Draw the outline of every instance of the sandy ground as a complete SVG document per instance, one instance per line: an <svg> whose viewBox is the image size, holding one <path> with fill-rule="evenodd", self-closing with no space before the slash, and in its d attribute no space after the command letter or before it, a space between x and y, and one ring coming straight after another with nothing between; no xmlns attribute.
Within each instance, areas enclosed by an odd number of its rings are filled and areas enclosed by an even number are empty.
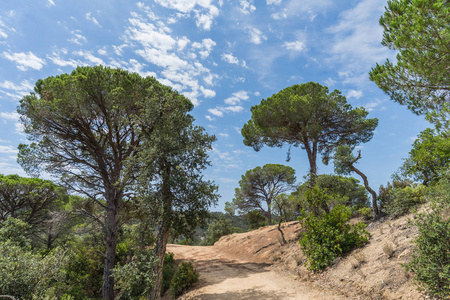
<svg viewBox="0 0 450 300"><path fill-rule="evenodd" d="M293 276L274 271L269 264L245 260L241 260L235 257L231 257L214 246L205 247L197 246L168 245L167 252L173 252L175 259L188 260L192 260L200 275L199 283L190 291L178 299L245 299L249 300L254 299L343 299L330 292L321 291L308 285L308 283L299 281Z"/></svg>

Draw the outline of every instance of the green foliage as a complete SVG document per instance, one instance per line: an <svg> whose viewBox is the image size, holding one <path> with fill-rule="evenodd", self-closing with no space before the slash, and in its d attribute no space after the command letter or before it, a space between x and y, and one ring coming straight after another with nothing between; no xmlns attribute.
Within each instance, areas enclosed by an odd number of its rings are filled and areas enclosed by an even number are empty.
<svg viewBox="0 0 450 300"><path fill-rule="evenodd" d="M421 287L426 289L430 294L444 299L448 299L450 292L450 200L450 182L448 178L444 178L438 184L434 193L435 198L432 204L432 210L427 213L420 214L418 219L415 223L419 230L419 235L415 241L416 248L412 254L412 260L406 265L406 269L415 273L415 279Z"/></svg>
<svg viewBox="0 0 450 300"><path fill-rule="evenodd" d="M293 189L293 185L296 179L295 176L295 170L291 167L279 164L267 164L262 167L257 167L247 171L239 182L239 187L235 189L235 198L233 199L233 203L239 210L241 214L246 213L250 211L257 210L262 214L266 216L270 225L272 222L272 201L279 195L285 192Z"/></svg>
<svg viewBox="0 0 450 300"><path fill-rule="evenodd" d="M449 101L450 85L448 66L450 62L449 48L450 40L450 33L448 24L450 24L450 8L447 0L389 0L384 14L379 20L384 29L382 44L390 49L399 51L395 64L388 60L382 65L378 65L370 71L370 79L374 82L394 100L400 104L405 105L416 114L421 114L431 110L440 109Z"/></svg>
<svg viewBox="0 0 450 300"><path fill-rule="evenodd" d="M161 297L170 287L171 281L175 274L177 267L177 265L174 259L174 254L172 253L167 253L164 260L163 271L163 278L161 292Z"/></svg>
<svg viewBox="0 0 450 300"><path fill-rule="evenodd" d="M425 186L421 185L414 186L409 186L402 188L398 188L394 189L389 193L391 193L389 202L386 206L385 211L394 218L402 216L426 201L425 197L428 192L428 190Z"/></svg>
<svg viewBox="0 0 450 300"><path fill-rule="evenodd" d="M0 222L0 243L8 241L22 248L24 248L30 245L30 241L27 237L27 234L31 226L23 221L12 217L10 217L3 221Z"/></svg>
<svg viewBox="0 0 450 300"><path fill-rule="evenodd" d="M209 224L207 229L205 233L205 241L204 245L212 245L222 237L222 236L231 234L239 231L239 228L236 228L232 226L232 224L231 220L224 217L214 220Z"/></svg>
<svg viewBox="0 0 450 300"><path fill-rule="evenodd" d="M418 137L413 143L413 147L409 153L409 157L405 165L406 173L411 176L416 180L421 180L424 185L432 185L438 181L443 171L448 168L450 161L450 145L449 130L442 131L428 128L420 133Z"/></svg>
<svg viewBox="0 0 450 300"><path fill-rule="evenodd" d="M368 206L368 200L367 193L364 187L360 185L358 180L352 177L347 177L336 175L318 175L316 178L316 186L327 195L330 196L327 200L327 204L330 208L338 204L344 204L355 209ZM296 192L293 193L301 203L305 203L306 199L305 193L310 189L310 182L306 182L299 186Z"/></svg>
<svg viewBox="0 0 450 300"><path fill-rule="evenodd" d="M365 229L366 225L361 222L353 226L347 224L351 214L350 208L342 205L337 205L331 210L329 214L324 214L317 216L310 212L302 211L302 215L299 220L305 230L299 240L300 245L309 262L309 270L319 271L324 269L331 264L338 256L364 244L368 241L369 234Z"/></svg>
<svg viewBox="0 0 450 300"><path fill-rule="evenodd" d="M155 264L155 260L153 250L143 249L135 254L132 260L122 266L116 266L114 269L114 274L116 287L119 292L117 299L135 299L147 296L153 286L154 280L154 275L153 268Z"/></svg>
<svg viewBox="0 0 450 300"><path fill-rule="evenodd" d="M64 284L65 278L65 274L64 269L69 259L69 255L61 249L56 249L44 256L33 253L29 250L21 247L15 243L10 241L0 242L0 294L13 296L22 299L45 299L54 297L59 300L64 295L66 288Z"/></svg>
<svg viewBox="0 0 450 300"><path fill-rule="evenodd" d="M358 213L362 216L367 220L370 219L371 215L371 209L367 207L363 207L359 209L358 208Z"/></svg>
<svg viewBox="0 0 450 300"><path fill-rule="evenodd" d="M250 230L254 230L264 226L266 226L268 225L267 220L259 211L253 210L254 211L249 211L246 215L247 222L249 223L249 228Z"/></svg>
<svg viewBox="0 0 450 300"><path fill-rule="evenodd" d="M170 284L171 294L173 298L177 298L190 288L193 284L197 282L199 278L199 274L195 269L192 262L182 262L175 274Z"/></svg>

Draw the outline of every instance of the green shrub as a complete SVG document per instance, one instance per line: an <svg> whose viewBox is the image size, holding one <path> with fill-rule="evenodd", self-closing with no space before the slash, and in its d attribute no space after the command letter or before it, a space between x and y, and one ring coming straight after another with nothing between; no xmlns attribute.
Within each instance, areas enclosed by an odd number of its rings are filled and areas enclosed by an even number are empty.
<svg viewBox="0 0 450 300"><path fill-rule="evenodd" d="M9 295L19 299L60 299L63 295L65 290L64 281L65 277L64 268L68 261L69 257L65 252L58 248L43 256L33 253L29 250L21 247L12 241L0 242L0 294L5 295Z"/></svg>
<svg viewBox="0 0 450 300"><path fill-rule="evenodd" d="M302 211L302 216L298 218L302 225L304 231L299 241L301 247L309 262L309 270L319 271L324 269L328 266L340 255L360 246L368 241L369 234L365 229L366 225L361 222L352 227L347 223L351 214L351 209L343 205L336 205L328 214L324 214L317 216L312 212L308 212Z"/></svg>
<svg viewBox="0 0 450 300"><path fill-rule="evenodd" d="M177 266L177 264L174 259L174 254L172 253L167 253L164 260L163 271L163 275L161 293L161 297L170 287L171 282L176 270Z"/></svg>
<svg viewBox="0 0 450 300"><path fill-rule="evenodd" d="M371 215L371 208L367 207L363 207L358 209L358 213L367 220L370 219Z"/></svg>
<svg viewBox="0 0 450 300"><path fill-rule="evenodd" d="M436 199L433 203L431 212L419 215L418 219L415 223L419 230L419 235L415 241L416 248L413 252L411 261L406 265L406 269L415 273L415 279L421 287L425 288L432 295L446 299L450 299L450 220L450 185L447 179L440 181L440 185L437 189Z"/></svg>
<svg viewBox="0 0 450 300"><path fill-rule="evenodd" d="M425 197L428 191L426 187L422 185L416 186L409 186L402 188L395 189L391 192L393 193L390 201L386 207L386 212L394 218L399 217L409 212L420 204L425 203Z"/></svg>
<svg viewBox="0 0 450 300"><path fill-rule="evenodd" d="M119 290L118 299L138 299L147 296L153 286L154 280L154 274L153 270L155 263L155 259L153 250L143 249L136 253L131 262L128 263L122 266L118 266L114 269L114 273L116 288Z"/></svg>
<svg viewBox="0 0 450 300"><path fill-rule="evenodd" d="M193 266L192 262L182 262L177 271L172 279L170 287L171 291L172 298L177 298L190 288L194 283L198 281L199 277L198 273Z"/></svg>
<svg viewBox="0 0 450 300"><path fill-rule="evenodd" d="M249 225L249 228L250 230L254 230L264 226L267 226L268 224L266 219L259 211L255 210L253 211L251 211L246 214L246 218Z"/></svg>
<svg viewBox="0 0 450 300"><path fill-rule="evenodd" d="M236 232L240 230L239 229L232 226L232 223L230 219L227 219L223 217L213 221L209 224L207 229L205 233L205 240L203 244L206 245L212 245L219 240L222 236L231 234Z"/></svg>

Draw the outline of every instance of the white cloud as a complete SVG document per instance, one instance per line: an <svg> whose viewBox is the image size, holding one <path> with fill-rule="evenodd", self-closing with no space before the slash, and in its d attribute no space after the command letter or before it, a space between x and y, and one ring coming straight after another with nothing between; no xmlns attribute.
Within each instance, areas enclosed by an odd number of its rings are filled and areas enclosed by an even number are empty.
<svg viewBox="0 0 450 300"><path fill-rule="evenodd" d="M210 121L212 121L216 119L208 115L205 115L205 118Z"/></svg>
<svg viewBox="0 0 450 300"><path fill-rule="evenodd" d="M0 145L0 153L13 154L17 154L18 152L19 151L11 146L6 146Z"/></svg>
<svg viewBox="0 0 450 300"><path fill-rule="evenodd" d="M144 46L148 47L152 47L160 50L167 51L173 49L173 48L177 42L174 38L158 29L154 24L144 22L138 19L134 18L129 20L132 26L127 29L127 35L130 39L138 42Z"/></svg>
<svg viewBox="0 0 450 300"><path fill-rule="evenodd" d="M304 42L300 41L294 41L292 42L285 42L283 45L286 49L291 51L298 52L302 52L306 50L306 48Z"/></svg>
<svg viewBox="0 0 450 300"><path fill-rule="evenodd" d="M235 105L237 106L230 106L223 108L224 111L229 112L240 112L244 110L245 109L241 106Z"/></svg>
<svg viewBox="0 0 450 300"><path fill-rule="evenodd" d="M219 136L223 137L227 137L230 135L226 133L218 133Z"/></svg>
<svg viewBox="0 0 450 300"><path fill-rule="evenodd" d="M243 91L239 91L232 94L232 97L230 97L224 100L225 103L229 105L235 105L240 104L242 100L248 100L249 98L248 93L249 92L241 90Z"/></svg>
<svg viewBox="0 0 450 300"><path fill-rule="evenodd" d="M54 51L51 56L47 54L47 58L53 62L54 64L62 67L69 66L73 68L76 68L77 66L82 64L81 62L73 59L65 59L61 58L61 53L56 51ZM67 53L61 52L64 54L66 54Z"/></svg>
<svg viewBox="0 0 450 300"><path fill-rule="evenodd" d="M245 14L249 14L254 11L256 10L256 8L253 4L253 0L240 0L240 8L241 12Z"/></svg>
<svg viewBox="0 0 450 300"><path fill-rule="evenodd" d="M223 111L219 108L211 108L207 110L209 111L208 112L213 115L218 117L222 117L223 115Z"/></svg>
<svg viewBox="0 0 450 300"><path fill-rule="evenodd" d="M267 5L280 5L282 1L282 0L266 0Z"/></svg>
<svg viewBox="0 0 450 300"><path fill-rule="evenodd" d="M89 51L86 51L81 50L73 52L73 54L80 56L87 60L89 62L95 65L106 65L104 61L102 59L95 56Z"/></svg>
<svg viewBox="0 0 450 300"><path fill-rule="evenodd" d="M237 105L232 105L234 106L221 107L217 107L208 109L208 112L213 115L217 117L223 117L224 115L224 113L236 112L240 112L244 110L245 109L241 106Z"/></svg>
<svg viewBox="0 0 450 300"><path fill-rule="evenodd" d="M205 98L210 98L215 97L216 93L215 91L208 89L205 88L201 86L200 89L202 93Z"/></svg>
<svg viewBox="0 0 450 300"><path fill-rule="evenodd" d="M70 39L68 39L68 41L79 45L83 45L82 44L87 42L87 38L82 35L80 30L75 30L70 32L74 36Z"/></svg>
<svg viewBox="0 0 450 300"><path fill-rule="evenodd" d="M376 99L374 101L370 102L365 105L364 106L365 109L369 112L373 111L374 109L384 102L385 102L384 100Z"/></svg>
<svg viewBox="0 0 450 300"><path fill-rule="evenodd" d="M116 55L120 56L122 55L124 51L123 49L129 47L129 45L127 44L123 44L119 46L114 45L112 46L114 51L116 54Z"/></svg>
<svg viewBox="0 0 450 300"><path fill-rule="evenodd" d="M23 80L21 84L19 85L16 84L10 81L8 81L0 82L0 88L5 89L17 91L27 91L25 92L32 91L33 89L33 85L26 80Z"/></svg>
<svg viewBox="0 0 450 300"><path fill-rule="evenodd" d="M202 40L202 43L194 42L192 45L192 47L198 50L200 55L203 59L209 56L210 54L210 53L216 44L217 43L209 38Z"/></svg>
<svg viewBox="0 0 450 300"><path fill-rule="evenodd" d="M262 42L262 40L267 40L267 38L262 32L262 31L256 28L250 28L248 31L248 32L250 36L250 41L255 44L261 44Z"/></svg>
<svg viewBox="0 0 450 300"><path fill-rule="evenodd" d="M347 93L346 97L349 98L353 98L358 99L362 97L363 95L363 91L361 90L349 90Z"/></svg>
<svg viewBox="0 0 450 300"><path fill-rule="evenodd" d="M95 24L101 28L102 27L99 23L98 20L94 17L93 17L91 12L88 12L86 15L86 19L91 21Z"/></svg>
<svg viewBox="0 0 450 300"><path fill-rule="evenodd" d="M99 49L97 52L101 55L107 55L107 51L104 49Z"/></svg>
<svg viewBox="0 0 450 300"><path fill-rule="evenodd" d="M26 52L16 53L12 53L12 54L5 52L3 52L3 56L7 59L14 62L18 64L17 68L22 71L25 71L31 68L35 70L39 70L46 64L44 60L38 57L31 52L25 53Z"/></svg>
<svg viewBox="0 0 450 300"><path fill-rule="evenodd" d="M328 87L334 86L333 85L337 82L331 78L328 78L328 79L324 81Z"/></svg>
<svg viewBox="0 0 450 300"><path fill-rule="evenodd" d="M225 53L221 55L222 60L231 64L239 64L239 60L230 53Z"/></svg>
<svg viewBox="0 0 450 300"><path fill-rule="evenodd" d="M335 63L342 64L341 74L346 74L347 82L360 83L367 80L367 73L370 67L380 61L384 61L387 57L394 58L394 53L388 50L380 44L383 32L383 28L377 24L379 17L384 12L385 0L362 0L355 7L341 13L337 24L328 28L328 32L334 35L329 51L332 56L330 62Z"/></svg>
<svg viewBox="0 0 450 300"><path fill-rule="evenodd" d="M185 36L178 37L161 21L154 22L153 20L149 20L136 13L132 13L133 17L129 19L130 26L125 31L125 35L124 39L127 44L133 44L134 52L143 58L147 62L158 67L158 76L154 76L162 83L172 87L191 100L195 106L200 103L199 97L208 98L215 97L216 93L213 89L202 86L201 82L207 85L213 85L214 79L219 77L199 62L199 58L206 58L210 53L216 44L213 40L206 38L200 41L191 41ZM182 10L187 10L191 9L190 3L185 3L181 1L158 1L167 7ZM119 46L113 49L121 54L123 51ZM143 72L141 67L139 73Z"/></svg>
<svg viewBox="0 0 450 300"><path fill-rule="evenodd" d="M183 36L183 37L177 40L177 44L178 48L179 51L183 51L187 45L188 45L190 41L187 37Z"/></svg>
<svg viewBox="0 0 450 300"><path fill-rule="evenodd" d="M52 0L47 0L47 6L52 7L50 6L55 6L55 2Z"/></svg>
<svg viewBox="0 0 450 300"><path fill-rule="evenodd" d="M205 30L210 30L214 19L218 16L220 12L218 8L212 4L212 0L155 0L156 2L165 7L177 10L183 13L189 13L193 12L196 19L196 26Z"/></svg>
<svg viewBox="0 0 450 300"><path fill-rule="evenodd" d="M20 117L20 115L16 112L0 112L0 118L4 119L5 120L14 121L18 121Z"/></svg>
<svg viewBox="0 0 450 300"><path fill-rule="evenodd" d="M295 0L289 0L282 3L277 3L282 1L274 0L266 0L268 4L271 3L280 5L280 11L272 14L271 18L278 20L290 18L299 18L308 19L312 22L318 13L323 12L328 8L333 6L334 2L333 0L301 0L303 1Z"/></svg>

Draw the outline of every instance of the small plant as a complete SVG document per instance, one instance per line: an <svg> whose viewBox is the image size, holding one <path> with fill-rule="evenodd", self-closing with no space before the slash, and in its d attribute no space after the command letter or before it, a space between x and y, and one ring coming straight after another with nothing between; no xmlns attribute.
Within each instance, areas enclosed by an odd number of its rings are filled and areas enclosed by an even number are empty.
<svg viewBox="0 0 450 300"><path fill-rule="evenodd" d="M352 255L355 260L352 264L352 266L355 270L363 264L367 262L367 258L362 252L358 252Z"/></svg>
<svg viewBox="0 0 450 300"><path fill-rule="evenodd" d="M364 217L365 220L369 220L371 217L371 208L367 207L363 207L359 209L358 208L358 213L363 217Z"/></svg>
<svg viewBox="0 0 450 300"><path fill-rule="evenodd" d="M190 288L193 284L197 282L199 278L199 274L195 269L192 262L182 262L171 281L170 287L171 291L171 295L173 298L177 298Z"/></svg>
<svg viewBox="0 0 450 300"><path fill-rule="evenodd" d="M382 248L383 252L385 253L388 258L392 258L393 254L395 251L393 245L389 243L385 243Z"/></svg>

